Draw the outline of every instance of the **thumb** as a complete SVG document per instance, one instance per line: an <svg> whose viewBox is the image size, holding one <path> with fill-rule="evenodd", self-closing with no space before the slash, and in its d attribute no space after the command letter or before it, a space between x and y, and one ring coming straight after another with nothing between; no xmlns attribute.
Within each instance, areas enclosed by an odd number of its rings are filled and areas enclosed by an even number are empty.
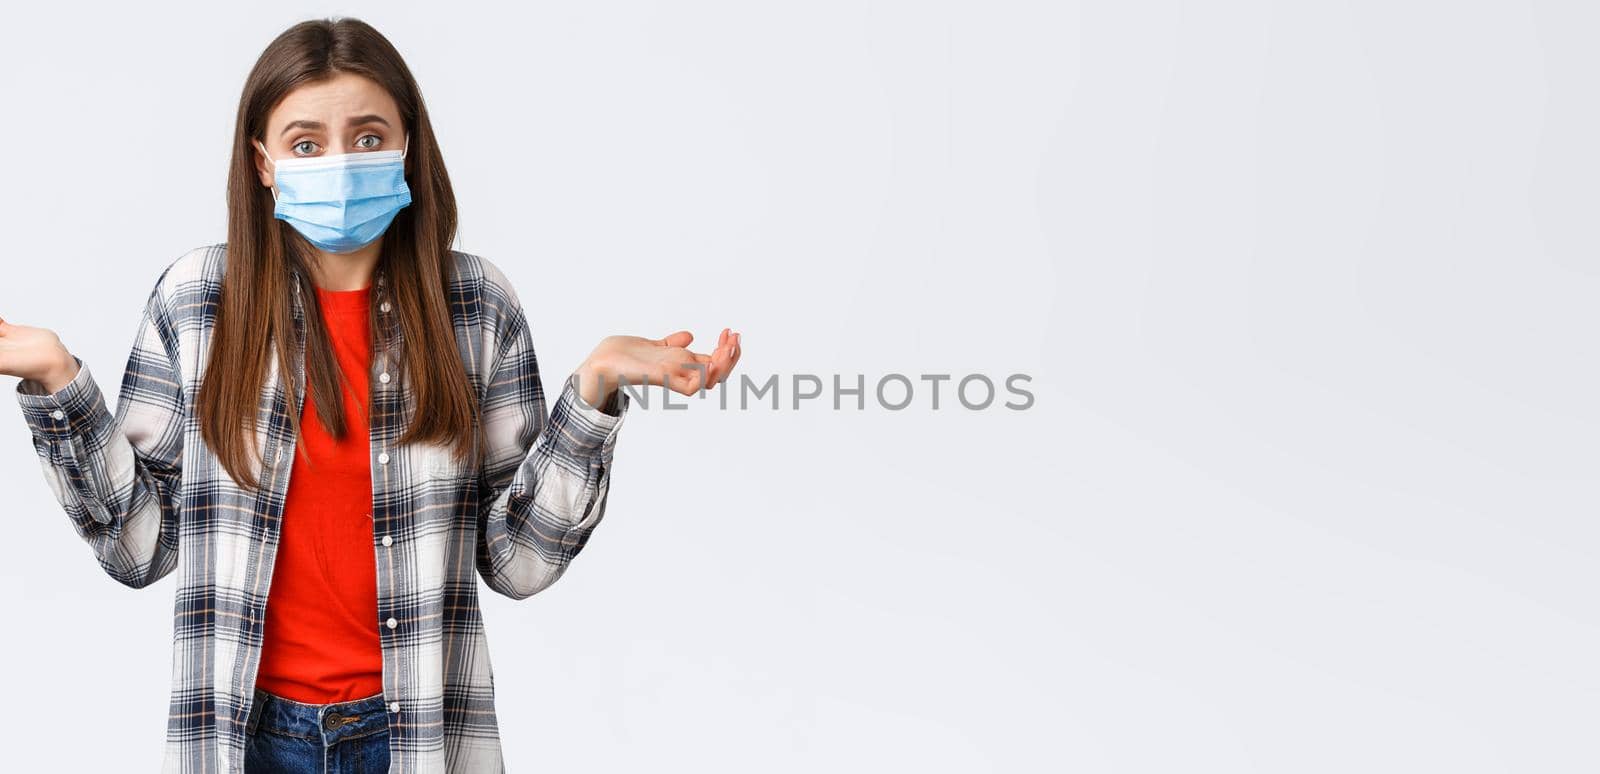
<svg viewBox="0 0 1600 774"><path fill-rule="evenodd" d="M675 347L686 347L693 341L693 334L686 330L681 330L668 335L657 342L664 346Z"/></svg>

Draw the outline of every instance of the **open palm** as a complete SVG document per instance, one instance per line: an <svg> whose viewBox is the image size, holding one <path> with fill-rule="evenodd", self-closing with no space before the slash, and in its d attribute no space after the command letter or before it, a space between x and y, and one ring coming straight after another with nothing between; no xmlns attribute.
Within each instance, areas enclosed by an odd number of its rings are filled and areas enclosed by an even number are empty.
<svg viewBox="0 0 1600 774"><path fill-rule="evenodd" d="M725 380L741 356L740 335L724 327L716 349L710 354L697 353L688 349L694 334L684 329L659 339L621 335L609 336L601 341L589 358L608 391L619 384L663 386L681 394L690 395L700 390L713 388Z"/></svg>

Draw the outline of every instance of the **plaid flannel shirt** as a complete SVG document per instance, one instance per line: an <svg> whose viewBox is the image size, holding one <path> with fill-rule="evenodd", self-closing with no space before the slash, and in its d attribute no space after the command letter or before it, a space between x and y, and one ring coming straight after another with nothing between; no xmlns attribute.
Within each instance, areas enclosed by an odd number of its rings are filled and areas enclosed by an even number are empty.
<svg viewBox="0 0 1600 774"><path fill-rule="evenodd" d="M395 443L415 411L409 386L390 376L400 326L380 277L374 288L379 324L395 336L375 337L370 432L373 531L385 699L389 710L391 772L499 772L504 770L494 704L494 683L474 572L495 592L521 600L557 581L604 514L615 441L629 398L619 389L604 410L582 401L570 376L548 414L527 320L506 275L486 259L452 250L454 275L447 291L459 354L480 397L487 456L481 468L456 462L445 445ZM167 266L150 295L112 415L90 370L80 359L77 377L52 395L31 379L19 382L16 392L48 485L106 573L128 587L146 587L178 569L173 636L172 682L163 771L170 774L241 773L270 585L295 442L288 412L304 408L304 310L298 285L295 292L296 366L290 391L272 357L255 433L263 484L259 492L242 491L203 442L191 404L207 361L226 260L225 244L192 250Z"/></svg>

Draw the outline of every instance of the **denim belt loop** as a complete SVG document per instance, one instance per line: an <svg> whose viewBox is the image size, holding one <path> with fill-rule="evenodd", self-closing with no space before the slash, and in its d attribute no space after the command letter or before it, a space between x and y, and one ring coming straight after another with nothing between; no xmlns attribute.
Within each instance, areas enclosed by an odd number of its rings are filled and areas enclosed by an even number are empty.
<svg viewBox="0 0 1600 774"><path fill-rule="evenodd" d="M261 689L257 688L254 692L252 707L247 721L246 730L247 735L253 735L256 731L263 713L263 706L266 701L266 695Z"/></svg>

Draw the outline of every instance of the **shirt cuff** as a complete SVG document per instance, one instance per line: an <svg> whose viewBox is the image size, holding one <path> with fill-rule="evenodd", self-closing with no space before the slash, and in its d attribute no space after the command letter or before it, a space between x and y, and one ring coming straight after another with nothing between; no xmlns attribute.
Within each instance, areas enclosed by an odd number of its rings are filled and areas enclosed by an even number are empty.
<svg viewBox="0 0 1600 774"><path fill-rule="evenodd" d="M575 372L566 381L552 413L552 424L569 450L576 456L600 456L603 462L610 462L617 435L631 399L621 387L613 391L610 398L603 407L592 406L581 397L578 387L578 377Z"/></svg>
<svg viewBox="0 0 1600 774"><path fill-rule="evenodd" d="M56 441L68 440L75 431L91 438L109 428L113 420L105 404L103 396L87 365L74 354L78 369L72 380L58 391L48 392L40 382L29 379L20 380L16 387L16 396L28 425L36 435Z"/></svg>

